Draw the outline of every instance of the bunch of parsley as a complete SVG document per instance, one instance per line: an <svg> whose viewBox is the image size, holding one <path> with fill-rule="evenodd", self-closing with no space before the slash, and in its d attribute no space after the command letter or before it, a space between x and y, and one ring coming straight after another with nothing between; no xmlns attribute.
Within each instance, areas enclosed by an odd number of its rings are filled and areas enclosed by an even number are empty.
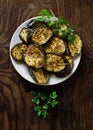
<svg viewBox="0 0 93 130"><path fill-rule="evenodd" d="M48 116L49 112L49 110L55 108L58 103L57 96L57 95L56 91L54 91L50 93L48 93L40 91L31 91L32 96L33 94L32 102L35 104L34 109L38 117L41 117L46 118Z"/></svg>
<svg viewBox="0 0 93 130"><path fill-rule="evenodd" d="M54 14L53 15L53 11L52 13L45 9L43 9L38 13L39 17L39 18L36 19L41 22L45 22L53 31L55 35L59 35L58 34L60 30L62 25L66 25L67 26L67 30L62 30L62 38L68 40L69 42L73 42L75 38L75 30L73 26L69 25L68 20L66 18L62 17L56 18Z"/></svg>

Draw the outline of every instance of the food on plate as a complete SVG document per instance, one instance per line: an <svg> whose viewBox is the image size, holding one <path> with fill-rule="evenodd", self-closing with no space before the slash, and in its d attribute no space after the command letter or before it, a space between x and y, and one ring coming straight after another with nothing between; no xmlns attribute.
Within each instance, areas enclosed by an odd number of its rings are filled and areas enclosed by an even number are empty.
<svg viewBox="0 0 93 130"><path fill-rule="evenodd" d="M45 45L44 49L46 53L50 53L61 54L65 52L66 48L66 44L61 38L57 37L53 37L49 43L50 44L46 44L46 47Z"/></svg>
<svg viewBox="0 0 93 130"><path fill-rule="evenodd" d="M60 25L60 27L58 35L59 37L63 37L61 36L64 35L64 31L66 33L68 33L68 29L67 25L63 24L64 25Z"/></svg>
<svg viewBox="0 0 93 130"><path fill-rule="evenodd" d="M67 55L63 56L63 57L65 65L65 68L63 70L56 73L54 74L58 77L64 77L70 73L72 69L73 65L73 58L70 56Z"/></svg>
<svg viewBox="0 0 93 130"><path fill-rule="evenodd" d="M26 28L22 28L22 29L19 35L20 39L24 42L28 44L30 41L31 43L31 32L32 34L31 30L30 30Z"/></svg>
<svg viewBox="0 0 93 130"><path fill-rule="evenodd" d="M68 60L65 59L65 56L64 58L65 68L64 69L60 71L55 73L56 76L59 77L64 77L70 73L71 71L71 67L68 61Z"/></svg>
<svg viewBox="0 0 93 130"><path fill-rule="evenodd" d="M47 27L47 26L44 22L40 22L35 19L31 20L27 25L27 27L33 30L34 30L39 27Z"/></svg>
<svg viewBox="0 0 93 130"><path fill-rule="evenodd" d="M72 56L68 55L65 56L65 57L69 63L71 68L73 67L73 60Z"/></svg>
<svg viewBox="0 0 93 130"><path fill-rule="evenodd" d="M69 61L64 57L66 56L61 55L61 56L54 54L50 53L52 54L47 54L46 57L45 64L44 68L49 72L51 72L55 74L56 76L60 77L64 77L68 74L70 73L72 65L71 67Z"/></svg>
<svg viewBox="0 0 93 130"><path fill-rule="evenodd" d="M80 35L79 37L76 33L75 35L75 40L72 42L68 43L68 45L71 56L75 56L81 52L82 44L82 40L81 42Z"/></svg>
<svg viewBox="0 0 93 130"><path fill-rule="evenodd" d="M45 62L45 58L43 50L41 46L33 44L31 44L31 46L30 44L24 54L24 60L27 65L33 67L37 68L41 68L44 64Z"/></svg>
<svg viewBox="0 0 93 130"><path fill-rule="evenodd" d="M36 29L35 29L33 33L32 34L32 41L37 44L40 45L45 44L51 37L53 33L52 30L47 27L40 27Z"/></svg>
<svg viewBox="0 0 93 130"><path fill-rule="evenodd" d="M57 72L62 71L65 67L65 63L63 57L52 53L50 54L46 54L45 64L44 67L47 71L52 72Z"/></svg>
<svg viewBox="0 0 93 130"><path fill-rule="evenodd" d="M18 61L24 61L25 65L27 65L29 69L30 74L34 80L36 82L39 84L47 84L50 78L51 78L51 74L61 78L65 77L70 74L73 69L74 63L74 59L77 55L81 53L82 43L82 41L79 35L75 33L73 26L69 25L68 21L64 18L63 17L57 18L50 12L44 9L39 12L39 16L35 19L30 19L32 20L28 23L27 23L26 27L23 27L19 34L20 39L24 42L23 43L19 43L14 46L11 50L11 54L14 59Z"/></svg>
<svg viewBox="0 0 93 130"><path fill-rule="evenodd" d="M23 61L23 54L26 50L27 49L27 45L23 43L18 43L18 44L14 46L11 50L11 54L14 59L18 61Z"/></svg>
<svg viewBox="0 0 93 130"><path fill-rule="evenodd" d="M49 78L49 73L43 68L38 68L40 69L34 68L30 68L30 74L35 81L40 84L46 84L48 82Z"/></svg>

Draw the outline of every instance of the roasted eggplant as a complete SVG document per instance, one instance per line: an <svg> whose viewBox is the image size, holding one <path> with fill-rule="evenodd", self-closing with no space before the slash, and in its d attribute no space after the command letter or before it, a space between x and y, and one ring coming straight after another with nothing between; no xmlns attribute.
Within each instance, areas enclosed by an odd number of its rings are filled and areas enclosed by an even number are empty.
<svg viewBox="0 0 93 130"><path fill-rule="evenodd" d="M19 35L20 39L24 42L28 44L32 43L31 42L31 37L32 31L27 28L22 28L22 29Z"/></svg>
<svg viewBox="0 0 93 130"><path fill-rule="evenodd" d="M44 65L45 61L45 57L43 49L41 46L34 44L30 44L32 45L29 45L25 53L24 54L24 60L27 65L32 67L39 68L40 68Z"/></svg>
<svg viewBox="0 0 93 130"><path fill-rule="evenodd" d="M18 43L18 44L14 46L11 50L11 54L14 59L18 61L22 61L23 59L23 54L26 50L27 49L27 45L23 43Z"/></svg>
<svg viewBox="0 0 93 130"><path fill-rule="evenodd" d="M51 54L46 54L46 58L44 67L47 71L52 72L57 72L62 71L65 67L65 63L63 58L61 58L63 57L55 54L49 53Z"/></svg>
<svg viewBox="0 0 93 130"><path fill-rule="evenodd" d="M69 42L68 45L68 46L71 56L75 56L81 52L82 44L82 42L79 36L76 34L75 36L75 40L73 42Z"/></svg>
<svg viewBox="0 0 93 130"><path fill-rule="evenodd" d="M67 55L65 57L69 63L70 65L71 70L73 66L73 58L71 56Z"/></svg>
<svg viewBox="0 0 93 130"><path fill-rule="evenodd" d="M50 53L61 54L65 52L66 48L66 44L61 38L57 37L53 37L50 41L50 43L45 45L44 49L46 53Z"/></svg>
<svg viewBox="0 0 93 130"><path fill-rule="evenodd" d="M69 62L66 58L66 57L62 55L63 56L61 56L54 54L51 53L46 55L46 59L45 63L44 68L48 71L55 74L57 77L64 77L69 74L72 68L72 67Z"/></svg>
<svg viewBox="0 0 93 130"><path fill-rule="evenodd" d="M64 69L60 71L55 73L56 76L59 77L64 77L68 75L68 73L69 75L71 71L73 66L72 58L68 56L63 56L64 61L65 65L65 68Z"/></svg>
<svg viewBox="0 0 93 130"><path fill-rule="evenodd" d="M52 30L47 27L39 27L41 28L37 28L36 31L35 29L32 35L32 41L37 44L40 45L45 44L51 37L53 33L54 32L50 31Z"/></svg>
<svg viewBox="0 0 93 130"><path fill-rule="evenodd" d="M27 25L27 27L33 30L34 30L39 27L46 27L47 25L43 22L38 21L34 19L35 20L31 20Z"/></svg>
<svg viewBox="0 0 93 130"><path fill-rule="evenodd" d="M49 78L49 74L45 69L41 68L37 69L35 68L30 68L30 74L35 81L40 84L46 84L48 82Z"/></svg>

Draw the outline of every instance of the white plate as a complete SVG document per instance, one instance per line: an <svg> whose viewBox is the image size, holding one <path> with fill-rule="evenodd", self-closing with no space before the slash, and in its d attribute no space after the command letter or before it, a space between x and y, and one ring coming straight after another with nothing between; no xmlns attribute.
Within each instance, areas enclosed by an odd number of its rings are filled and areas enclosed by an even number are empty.
<svg viewBox="0 0 93 130"><path fill-rule="evenodd" d="M13 35L10 43L10 57L13 65L16 70L23 78L32 83L37 84L32 78L29 72L29 70L26 64L20 64L18 63L12 58L11 53L11 48L15 45L21 42L22 42L19 37L19 34L21 30L23 27L27 27L27 25L30 21L31 20L36 18L38 17L34 17L30 19L21 24L16 30ZM54 85L62 82L68 79L76 70L79 64L81 58L81 54L79 54L74 60L74 66L70 74L62 78L59 78L53 75L51 75L50 79L48 83L49 84L43 84L46 85Z"/></svg>

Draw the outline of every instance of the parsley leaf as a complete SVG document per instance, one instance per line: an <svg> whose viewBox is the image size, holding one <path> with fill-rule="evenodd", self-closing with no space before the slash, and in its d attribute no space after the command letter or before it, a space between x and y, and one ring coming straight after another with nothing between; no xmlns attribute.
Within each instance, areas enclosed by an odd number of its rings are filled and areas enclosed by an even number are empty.
<svg viewBox="0 0 93 130"><path fill-rule="evenodd" d="M75 38L75 34L73 33L72 33L68 35L67 39L71 42L73 42Z"/></svg>
<svg viewBox="0 0 93 130"><path fill-rule="evenodd" d="M45 109L42 113L43 118L46 118L48 115L48 113Z"/></svg>
<svg viewBox="0 0 93 130"><path fill-rule="evenodd" d="M58 18L58 24L68 24L68 20L65 18L62 17Z"/></svg>
<svg viewBox="0 0 93 130"><path fill-rule="evenodd" d="M42 9L38 14L38 15L43 16L48 16L49 17L54 15L52 14L48 11L49 10L44 9Z"/></svg>
<svg viewBox="0 0 93 130"><path fill-rule="evenodd" d="M57 96L56 91L53 91L53 92L49 94L49 97L53 99L57 98Z"/></svg>

